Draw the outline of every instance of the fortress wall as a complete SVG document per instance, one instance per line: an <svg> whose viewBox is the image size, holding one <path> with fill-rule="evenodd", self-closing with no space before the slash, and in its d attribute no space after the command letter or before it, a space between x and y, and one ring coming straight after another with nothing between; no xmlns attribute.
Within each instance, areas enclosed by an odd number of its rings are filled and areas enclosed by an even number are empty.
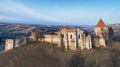
<svg viewBox="0 0 120 67"><path fill-rule="evenodd" d="M94 30L96 34L97 36L98 34L98 32L102 29L99 27L95 27Z"/></svg>
<svg viewBox="0 0 120 67"><path fill-rule="evenodd" d="M13 49L14 40L12 39L6 39L5 42L5 51L7 51L11 49Z"/></svg>
<svg viewBox="0 0 120 67"><path fill-rule="evenodd" d="M27 39L25 38L18 38L20 39L16 39L15 42L15 47L19 47L18 46L27 44Z"/></svg>
<svg viewBox="0 0 120 67"><path fill-rule="evenodd" d="M100 47L101 46L106 47L105 39L103 38L99 38Z"/></svg>
<svg viewBox="0 0 120 67"><path fill-rule="evenodd" d="M69 45L69 49L74 50L76 50L76 33L74 32L70 32L72 33L68 33L68 40L69 44L67 45Z"/></svg>
<svg viewBox="0 0 120 67"><path fill-rule="evenodd" d="M80 39L78 39L78 42L79 46L81 49L82 51L85 47L85 34L83 33L84 34L80 34Z"/></svg>
<svg viewBox="0 0 120 67"><path fill-rule="evenodd" d="M96 34L96 35L100 34L104 32L108 32L108 27L95 27L94 30Z"/></svg>
<svg viewBox="0 0 120 67"><path fill-rule="evenodd" d="M45 42L50 42L51 43L58 44L59 47L61 44L61 37L58 35L45 35Z"/></svg>
<svg viewBox="0 0 120 67"><path fill-rule="evenodd" d="M52 42L52 36L50 35L45 35L45 42Z"/></svg>
<svg viewBox="0 0 120 67"><path fill-rule="evenodd" d="M88 50L92 48L91 37L89 34L86 38L86 47Z"/></svg>
<svg viewBox="0 0 120 67"><path fill-rule="evenodd" d="M32 32L30 38L31 39L34 41L36 41L36 33Z"/></svg>

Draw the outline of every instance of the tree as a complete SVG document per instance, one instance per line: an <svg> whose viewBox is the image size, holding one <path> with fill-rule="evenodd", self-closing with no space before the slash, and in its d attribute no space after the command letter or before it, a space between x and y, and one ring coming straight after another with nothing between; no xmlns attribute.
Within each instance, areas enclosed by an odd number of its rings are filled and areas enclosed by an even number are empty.
<svg viewBox="0 0 120 67"><path fill-rule="evenodd" d="M35 37L36 41L40 41L38 40L41 39L44 37L41 31L39 30L37 30L33 33L35 33Z"/></svg>
<svg viewBox="0 0 120 67"><path fill-rule="evenodd" d="M112 40L113 36L113 32L114 34L112 27L107 28L109 29L109 34L108 32L109 38L109 40Z"/></svg>
<svg viewBox="0 0 120 67"><path fill-rule="evenodd" d="M109 33L108 32L109 37L108 38L108 44L111 44L112 42L112 40L114 32L112 28L113 27L109 27L108 29Z"/></svg>

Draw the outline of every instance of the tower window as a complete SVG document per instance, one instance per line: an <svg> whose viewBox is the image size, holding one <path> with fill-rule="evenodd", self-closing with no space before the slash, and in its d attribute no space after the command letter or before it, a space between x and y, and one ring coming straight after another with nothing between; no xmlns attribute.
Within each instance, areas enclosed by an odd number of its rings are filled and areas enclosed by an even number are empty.
<svg viewBox="0 0 120 67"><path fill-rule="evenodd" d="M72 35L70 35L71 40L72 39Z"/></svg>
<svg viewBox="0 0 120 67"><path fill-rule="evenodd" d="M100 29L103 30L103 28Z"/></svg>

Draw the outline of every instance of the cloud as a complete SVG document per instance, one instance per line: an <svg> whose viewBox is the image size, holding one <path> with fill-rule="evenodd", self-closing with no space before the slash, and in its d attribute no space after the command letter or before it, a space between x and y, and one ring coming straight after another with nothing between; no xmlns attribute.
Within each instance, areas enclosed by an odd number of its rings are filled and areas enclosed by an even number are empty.
<svg viewBox="0 0 120 67"><path fill-rule="evenodd" d="M53 15L49 13L45 13L41 11L37 11L36 9L33 9L29 7L24 4L12 1L4 1L6 2L2 1L0 3L0 13L1 17L0 15L0 20L8 20L23 21L31 21L31 20L35 21L33 20L37 21L35 20L42 21L48 21L61 22L61 21L58 17Z"/></svg>
<svg viewBox="0 0 120 67"><path fill-rule="evenodd" d="M113 8L103 8L105 9L101 8L104 6L98 6L92 7L94 6L87 7L89 6L74 5L74 8L73 6L72 8L73 5L70 5L66 3L66 5L57 5L57 7L52 6L57 4L51 3L52 4L53 4L51 7L50 4L40 5L42 1L38 1L40 2L36 4L38 5L37 8L29 7L32 6L37 3L35 3L29 4L30 6L23 1L19 2L18 1L20 0L0 0L0 21L25 21L30 22L30 21L34 22L35 21L39 22L43 21L48 22L57 22L63 24L72 24L70 23L75 24L96 24L96 23L100 18L104 19L108 22L119 22L119 16L120 16L119 14L120 10L116 8L118 8L119 7ZM67 5L68 7L65 6ZM46 24L48 23L43 23Z"/></svg>

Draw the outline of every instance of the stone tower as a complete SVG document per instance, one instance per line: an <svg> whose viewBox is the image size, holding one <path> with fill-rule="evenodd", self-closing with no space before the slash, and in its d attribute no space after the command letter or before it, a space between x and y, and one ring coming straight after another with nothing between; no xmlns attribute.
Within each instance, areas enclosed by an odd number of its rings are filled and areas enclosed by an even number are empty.
<svg viewBox="0 0 120 67"><path fill-rule="evenodd" d="M108 39L108 26L104 23L102 19L101 18L97 24L94 29L96 36L100 37L104 37L107 41Z"/></svg>
<svg viewBox="0 0 120 67"><path fill-rule="evenodd" d="M104 22L101 18L97 24L94 29L95 33L96 36L99 41L98 40L99 44L99 45L104 46L106 46L106 42L108 39L108 27Z"/></svg>

